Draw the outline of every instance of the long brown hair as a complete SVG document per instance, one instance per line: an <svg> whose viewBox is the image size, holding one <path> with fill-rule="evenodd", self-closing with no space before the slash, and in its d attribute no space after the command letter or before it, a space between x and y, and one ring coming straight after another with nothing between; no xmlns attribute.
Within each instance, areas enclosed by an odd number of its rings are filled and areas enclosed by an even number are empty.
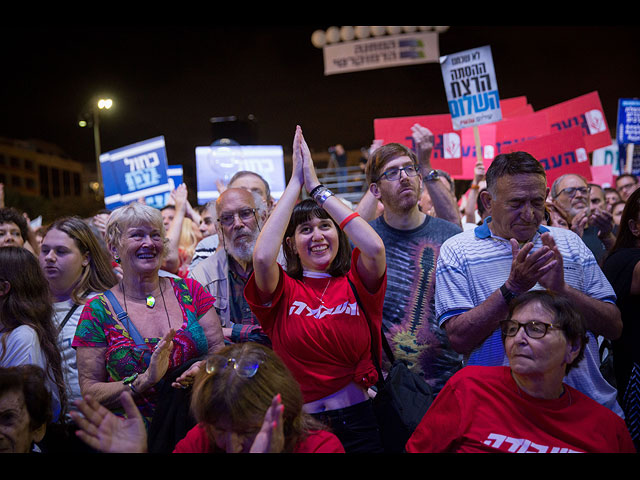
<svg viewBox="0 0 640 480"><path fill-rule="evenodd" d="M636 189L628 198L622 213L618 232L616 236L616 240L609 253L610 254L619 249L626 248L632 248L637 246L638 237L633 234L629 226L629 219L638 222L640 219L640 189Z"/></svg>
<svg viewBox="0 0 640 480"><path fill-rule="evenodd" d="M61 406L60 418L64 417L67 401L67 397L62 367L62 359L57 343L57 332L53 320L53 306L48 284L36 258L32 253L22 247L2 247L0 251L0 281L7 281L10 286L8 292L0 297L0 322L2 329L0 363L6 352L6 337L15 329L23 325L31 327L37 334L41 348L45 356L50 371L46 373L52 377L58 389Z"/></svg>
<svg viewBox="0 0 640 480"><path fill-rule="evenodd" d="M46 233L55 229L67 234L74 242L81 254L88 254L89 263L83 270L81 275L71 293L71 298L75 304L84 304L88 294L103 292L113 287L118 281L111 265L110 257L106 249L102 246L89 225L82 218L75 217L65 217L58 219L48 227Z"/></svg>

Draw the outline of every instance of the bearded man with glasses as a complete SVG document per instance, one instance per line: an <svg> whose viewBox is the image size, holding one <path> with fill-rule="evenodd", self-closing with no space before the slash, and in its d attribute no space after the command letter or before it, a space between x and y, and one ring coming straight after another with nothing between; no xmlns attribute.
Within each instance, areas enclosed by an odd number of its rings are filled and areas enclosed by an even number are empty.
<svg viewBox="0 0 640 480"><path fill-rule="evenodd" d="M585 352L585 359L567 375L564 381L623 417L623 412L617 402L617 390L601 376L597 335L613 340L621 336L622 330L621 314L615 303L615 292L600 268L593 254L576 234L568 229L542 225L548 191L545 169L534 157L524 151L497 155L486 172L487 190L481 193L481 199L489 215L482 225L450 238L441 246L436 273L436 312L439 323L446 331L453 348L465 356L465 365L504 366L508 360L501 337L500 322L507 317L510 302L516 297L532 289L547 289L570 300L584 317L589 339Z"/></svg>
<svg viewBox="0 0 640 480"><path fill-rule="evenodd" d="M601 263L607 251L613 246L615 239L613 232L614 226L614 220L612 214L603 207L592 207L591 197L598 194L581 175L574 174L566 174L557 178L551 186L550 195L555 206L565 212L570 221L570 229L578 234L593 253L597 261Z"/></svg>
<svg viewBox="0 0 640 480"><path fill-rule="evenodd" d="M254 341L267 345L271 344L252 312L244 296L244 288L253 270L252 256L256 240L267 217L267 208L260 195L243 188L232 187L225 190L217 199L216 207L220 246L214 254L199 262L188 275L198 281L216 300L214 306L221 320L225 339L233 343L248 341Z"/></svg>

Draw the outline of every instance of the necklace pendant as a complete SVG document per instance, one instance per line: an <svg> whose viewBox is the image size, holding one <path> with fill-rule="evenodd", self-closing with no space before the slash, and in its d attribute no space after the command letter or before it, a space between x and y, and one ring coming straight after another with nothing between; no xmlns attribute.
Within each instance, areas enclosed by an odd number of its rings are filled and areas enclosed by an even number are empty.
<svg viewBox="0 0 640 480"><path fill-rule="evenodd" d="M152 308L155 306L156 300L152 295L148 295L146 299L146 304L148 308Z"/></svg>

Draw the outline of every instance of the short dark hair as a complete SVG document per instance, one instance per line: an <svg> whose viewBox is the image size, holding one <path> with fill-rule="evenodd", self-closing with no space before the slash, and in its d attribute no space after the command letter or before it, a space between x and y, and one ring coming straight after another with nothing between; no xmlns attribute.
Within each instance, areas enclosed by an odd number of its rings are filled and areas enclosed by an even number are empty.
<svg viewBox="0 0 640 480"><path fill-rule="evenodd" d="M505 175L532 174L536 174L541 176L546 179L546 173L544 168L540 162L527 152L517 151L518 152L505 153L497 155L492 162L486 172L486 176L487 190L491 193L495 193L495 187L499 178Z"/></svg>
<svg viewBox="0 0 640 480"><path fill-rule="evenodd" d="M51 422L53 418L52 404L51 395L47 389L45 381L46 378L44 370L39 366L31 364L25 364L18 366L0 368L0 397L8 392L19 391L23 393L25 403L30 419L30 429L35 430L42 426Z"/></svg>
<svg viewBox="0 0 640 480"><path fill-rule="evenodd" d="M563 332L568 342L572 343L579 342L580 348L579 354L575 358L572 363L566 366L566 374L579 363L584 356L584 350L589 339L583 317L582 315L566 297L558 295L548 290L532 290L516 297L511 303L507 320L511 319L515 310L525 305L533 302L537 302L546 310L553 314L554 320L554 325L558 326ZM503 334L503 343L505 338Z"/></svg>
<svg viewBox="0 0 640 480"><path fill-rule="evenodd" d="M26 244L28 240L28 225L26 220L24 216L16 209L12 207L5 207L0 209L0 224L13 223L18 227L21 233L22 238Z"/></svg>
<svg viewBox="0 0 640 480"><path fill-rule="evenodd" d="M252 175L256 177L261 180L265 187L266 198L268 202L271 198L270 184L259 174L255 172L246 170L242 170L235 173L231 178L228 183L228 185L233 184L236 180L240 178L248 175Z"/></svg>
<svg viewBox="0 0 640 480"><path fill-rule="evenodd" d="M283 241L283 251L286 261L287 268L286 269L288 275L296 279L302 279L303 269L299 257L294 251L287 241L289 237L293 243L297 226L313 218L330 219L338 230L339 246L337 255L329 267L328 273L335 277L346 275L351 266L351 245L347 236L331 216L312 199L304 199L295 206L285 233Z"/></svg>
<svg viewBox="0 0 640 480"><path fill-rule="evenodd" d="M634 183L638 183L638 177L630 173L624 173L616 177L616 186L617 184L619 179L623 178L628 177L634 180Z"/></svg>

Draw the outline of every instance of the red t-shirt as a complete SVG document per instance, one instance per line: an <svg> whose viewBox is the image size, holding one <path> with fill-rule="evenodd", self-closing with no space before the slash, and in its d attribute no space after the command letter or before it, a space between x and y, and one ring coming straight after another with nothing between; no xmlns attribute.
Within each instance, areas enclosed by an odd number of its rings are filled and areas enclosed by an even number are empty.
<svg viewBox="0 0 640 480"><path fill-rule="evenodd" d="M306 438L299 442L296 446L293 453L345 453L343 446L337 437L328 431L320 430L309 432ZM173 453L224 453L214 445L212 449L205 429L200 423L188 432L184 439L179 441L175 448Z"/></svg>
<svg viewBox="0 0 640 480"><path fill-rule="evenodd" d="M635 453L635 448L623 419L613 412L565 383L565 392L560 398L548 400L531 397L518 388L511 375L509 367L491 367L467 366L452 376L438 395L406 445L407 453L467 453L490 452L535 453Z"/></svg>
<svg viewBox="0 0 640 480"><path fill-rule="evenodd" d="M291 278L280 268L280 280L269 305L261 305L255 280L252 274L245 288L245 297L265 332L271 340L274 351L280 356L300 385L305 403L321 399L342 389L352 381L366 388L376 383L378 375L371 357L372 334L378 358L381 352L382 310L386 288L386 271L381 279L378 289L372 293L368 291L359 278L356 267L360 251L354 248L350 270L347 275L354 285L366 314L361 311L346 277L305 278L301 281Z"/></svg>

